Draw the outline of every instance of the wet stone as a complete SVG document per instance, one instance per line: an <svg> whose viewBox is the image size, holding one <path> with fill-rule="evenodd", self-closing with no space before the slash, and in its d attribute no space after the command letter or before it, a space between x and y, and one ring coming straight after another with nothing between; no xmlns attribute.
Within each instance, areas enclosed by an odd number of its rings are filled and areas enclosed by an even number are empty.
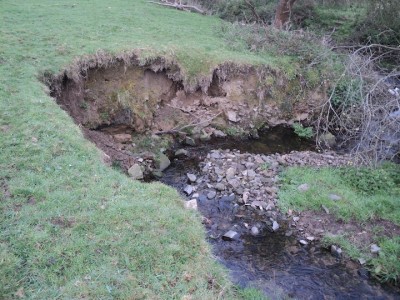
<svg viewBox="0 0 400 300"><path fill-rule="evenodd" d="M335 245L331 245L331 246L330 250L332 255L336 257L340 258L342 254L342 249L339 247Z"/></svg>
<svg viewBox="0 0 400 300"><path fill-rule="evenodd" d="M191 195L193 192L193 186L189 185L187 185L184 190L184 191L187 195Z"/></svg>
<svg viewBox="0 0 400 300"><path fill-rule="evenodd" d="M273 231L277 231L280 227L278 223L275 221L273 221L272 225L272 229Z"/></svg>
<svg viewBox="0 0 400 300"><path fill-rule="evenodd" d="M231 241L238 238L239 236L239 235L236 231L230 230L229 231L225 233L222 237L223 240L227 241Z"/></svg>
<svg viewBox="0 0 400 300"><path fill-rule="evenodd" d="M179 157L186 156L188 155L188 151L184 149L179 149L175 152L175 156Z"/></svg>
<svg viewBox="0 0 400 300"><path fill-rule="evenodd" d="M206 203L208 199L206 195L202 194L198 197L198 200L200 204L204 204Z"/></svg>
<svg viewBox="0 0 400 300"><path fill-rule="evenodd" d="M256 226L253 226L251 229L251 233L253 236L257 236L258 235L260 231L259 230Z"/></svg>

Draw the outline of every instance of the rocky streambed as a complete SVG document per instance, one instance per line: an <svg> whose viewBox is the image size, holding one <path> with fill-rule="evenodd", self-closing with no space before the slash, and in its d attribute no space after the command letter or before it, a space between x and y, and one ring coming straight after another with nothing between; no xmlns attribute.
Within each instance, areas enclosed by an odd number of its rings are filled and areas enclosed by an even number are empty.
<svg viewBox="0 0 400 300"><path fill-rule="evenodd" d="M337 167L352 164L351 156L339 155L334 152L293 151L287 154L271 154L247 153L232 149L213 149L206 153L195 148L188 148L185 156L176 158L161 180L179 190L186 199L185 206L189 209L196 209L201 212L209 241L212 245L215 256L230 269L234 281L241 286L254 286L263 290L269 297L279 299L290 297L298 299L396 299L396 292L385 289L369 280L367 271L359 263L344 259L341 249L333 245L328 248L322 246L319 241L325 233L326 227L322 219L311 219L307 213L303 214L290 210L286 213L279 212L278 192L280 185L279 175L286 166L310 166L315 167L332 166ZM309 187L305 183L298 186L298 193L304 193ZM197 150L201 160L192 160ZM335 202L338 195L327 194ZM241 141L250 147L254 141ZM322 214L330 213L321 207Z"/></svg>

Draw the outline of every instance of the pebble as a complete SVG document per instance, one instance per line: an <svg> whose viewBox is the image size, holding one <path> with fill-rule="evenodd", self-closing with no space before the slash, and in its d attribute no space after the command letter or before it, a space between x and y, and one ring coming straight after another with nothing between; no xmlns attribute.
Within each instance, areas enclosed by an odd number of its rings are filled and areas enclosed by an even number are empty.
<svg viewBox="0 0 400 300"><path fill-rule="evenodd" d="M329 214L329 209L324 205L322 205L322 207L326 214Z"/></svg>
<svg viewBox="0 0 400 300"><path fill-rule="evenodd" d="M191 195L193 192L193 186L189 185L187 185L184 190L184 191L187 195Z"/></svg>
<svg viewBox="0 0 400 300"><path fill-rule="evenodd" d="M221 191L225 190L225 185L221 183L217 183L215 186L216 189L220 191Z"/></svg>
<svg viewBox="0 0 400 300"><path fill-rule="evenodd" d="M236 231L230 230L229 231L225 233L222 237L222 239L227 241L231 241L238 237L238 233Z"/></svg>
<svg viewBox="0 0 400 300"><path fill-rule="evenodd" d="M226 176L225 174L227 180L233 179L235 177L236 169L232 167L231 167L227 169L226 174Z"/></svg>
<svg viewBox="0 0 400 300"><path fill-rule="evenodd" d="M278 223L275 221L273 221L272 228L273 231L277 231L280 227Z"/></svg>
<svg viewBox="0 0 400 300"><path fill-rule="evenodd" d="M185 144L191 146L195 146L196 144L193 138L189 137L186 137L185 140Z"/></svg>
<svg viewBox="0 0 400 300"><path fill-rule="evenodd" d="M372 244L370 248L371 252L371 253L375 254L379 253L381 249L378 245L374 244Z"/></svg>
<svg viewBox="0 0 400 300"><path fill-rule="evenodd" d="M342 199L343 198L335 194L330 194L329 197L330 200L334 201L338 201Z"/></svg>
<svg viewBox="0 0 400 300"><path fill-rule="evenodd" d="M226 134L220 130L214 130L213 135L214 137L221 138L226 137Z"/></svg>
<svg viewBox="0 0 400 300"><path fill-rule="evenodd" d="M300 217L293 217L293 221L296 222L300 220Z"/></svg>
<svg viewBox="0 0 400 300"><path fill-rule="evenodd" d="M362 258L358 258L358 263L359 261L360 265L364 265L366 263L366 259Z"/></svg>
<svg viewBox="0 0 400 300"><path fill-rule="evenodd" d="M339 247L335 245L331 245L331 246L330 250L332 255L336 257L340 258L342 254L342 249Z"/></svg>
<svg viewBox="0 0 400 300"><path fill-rule="evenodd" d="M213 190L211 191L207 194L207 198L210 199L210 200L215 198L216 196L216 191Z"/></svg>
<svg viewBox="0 0 400 300"><path fill-rule="evenodd" d="M188 151L184 149L179 149L175 152L175 156L179 157L180 156L186 156L188 155Z"/></svg>
<svg viewBox="0 0 400 300"><path fill-rule="evenodd" d="M251 229L251 233L253 236L257 236L259 233L259 229L255 226L254 225Z"/></svg>
<svg viewBox="0 0 400 300"><path fill-rule="evenodd" d="M297 189L301 192L305 192L309 190L309 185L306 183L304 184L299 185Z"/></svg>
<svg viewBox="0 0 400 300"><path fill-rule="evenodd" d="M190 182L192 182L192 183L196 181L197 179L196 175L189 173L187 173L187 176Z"/></svg>
<svg viewBox="0 0 400 300"><path fill-rule="evenodd" d="M299 240L299 243L303 245L308 245L308 242L304 240Z"/></svg>

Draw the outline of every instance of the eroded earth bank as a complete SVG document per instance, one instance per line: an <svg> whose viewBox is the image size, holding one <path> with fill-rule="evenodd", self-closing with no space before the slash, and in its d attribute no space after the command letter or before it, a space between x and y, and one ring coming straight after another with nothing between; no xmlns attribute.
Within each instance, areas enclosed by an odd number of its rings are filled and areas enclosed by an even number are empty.
<svg viewBox="0 0 400 300"><path fill-rule="evenodd" d="M239 66L231 64L222 65L198 80L188 80L178 66L161 58L142 64L135 56L112 58L87 57L60 74L45 77L52 95L60 106L80 125L85 136L102 150L104 162L125 172L134 179L143 180L157 179L178 189L185 200L185 207L201 211L209 240L217 258L230 269L234 282L244 286L252 285L262 289L272 298L292 297L301 299L364 298L395 299L396 291L382 287L370 281L363 265L346 259L335 245L323 247L319 240L328 232L335 234L348 230L363 231L357 224L342 224L334 219L328 209L322 208L320 213L290 211L284 214L279 211L278 191L280 186L279 175L286 166L340 166L353 164L350 156L337 154L333 151L316 151L314 146L295 135L289 126L295 122L311 122L326 94L326 85L310 88L302 84L302 78L288 79L277 71L265 67ZM298 193L306 191L309 187L305 183L298 186ZM391 234L400 234L400 228L391 228ZM326 194L334 202L339 195Z"/></svg>

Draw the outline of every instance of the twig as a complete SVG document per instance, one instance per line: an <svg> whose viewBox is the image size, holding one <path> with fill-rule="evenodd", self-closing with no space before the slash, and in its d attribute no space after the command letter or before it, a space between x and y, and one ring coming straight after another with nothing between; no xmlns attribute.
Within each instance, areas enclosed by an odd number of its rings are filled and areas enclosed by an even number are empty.
<svg viewBox="0 0 400 300"><path fill-rule="evenodd" d="M164 2L148 1L148 3L150 3L168 7L173 8L180 10L191 12L193 11L198 13L201 14L205 14L205 11L204 11L199 8L195 6L175 3Z"/></svg>
<svg viewBox="0 0 400 300"><path fill-rule="evenodd" d="M169 134L181 134L185 133L182 131L187 128L194 127L204 124L209 123L217 117L223 113L221 112L219 112L219 113L208 119L197 123L192 122L192 123L185 125L181 127L176 127L170 130L164 131L159 131L155 133L156 135Z"/></svg>

